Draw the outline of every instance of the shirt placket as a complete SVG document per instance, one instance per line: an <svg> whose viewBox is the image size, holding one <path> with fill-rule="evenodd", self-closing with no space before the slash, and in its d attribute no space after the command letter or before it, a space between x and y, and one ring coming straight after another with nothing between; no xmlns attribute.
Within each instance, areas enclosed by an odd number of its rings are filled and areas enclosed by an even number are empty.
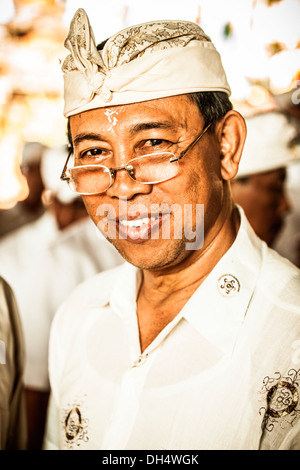
<svg viewBox="0 0 300 470"><path fill-rule="evenodd" d="M122 377L122 381L115 398L111 420L103 440L101 450L119 450L126 449L126 446L132 434L141 406L141 399L145 386L146 379L149 372L156 357L160 352L160 345L166 340L169 334L182 318L181 314L177 315L159 334L149 346L142 353L140 349L138 328L135 311L133 315L129 315L122 319L126 328L130 344L130 350L131 364Z"/></svg>
<svg viewBox="0 0 300 470"><path fill-rule="evenodd" d="M157 351L152 351L151 355L144 353L139 355L132 363L130 368L125 372L115 400L114 407L111 420L103 441L102 450L112 450L116 449L120 450L125 449L134 427L140 406L140 401L146 379L155 355Z"/></svg>

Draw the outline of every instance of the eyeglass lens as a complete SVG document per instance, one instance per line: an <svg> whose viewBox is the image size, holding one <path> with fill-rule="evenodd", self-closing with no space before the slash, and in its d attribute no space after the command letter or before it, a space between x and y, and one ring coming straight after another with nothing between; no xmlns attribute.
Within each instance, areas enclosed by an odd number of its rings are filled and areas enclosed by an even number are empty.
<svg viewBox="0 0 300 470"><path fill-rule="evenodd" d="M175 155L167 152L162 154L149 155L138 157L127 162L125 168L132 179L137 182L147 184L152 184L162 182L172 178L178 174L179 167L177 161L169 162ZM86 165L81 167L80 166L74 167L68 170L69 180L69 184L72 190L81 194L96 194L106 191L110 186L112 182L112 176L108 168L100 165Z"/></svg>

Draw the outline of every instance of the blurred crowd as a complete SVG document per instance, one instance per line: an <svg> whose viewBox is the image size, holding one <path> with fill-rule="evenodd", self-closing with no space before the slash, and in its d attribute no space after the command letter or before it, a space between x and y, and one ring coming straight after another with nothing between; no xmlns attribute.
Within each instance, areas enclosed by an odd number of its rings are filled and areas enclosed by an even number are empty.
<svg viewBox="0 0 300 470"><path fill-rule="evenodd" d="M92 223L88 217L80 197L71 191L59 178L67 157L67 146L50 148L38 142L27 142L23 147L22 172L26 176L29 188L29 194L26 200L17 203L12 209L0 211L0 275L3 279L4 296L15 296L16 307L19 311L22 326L25 352L24 379L26 398L28 437L27 449L41 449L49 391L48 368L48 338L52 320L56 311L76 285L97 273L120 264L122 259ZM247 117L248 136L239 172L232 184L232 190L236 203L240 205L258 235L271 247L300 267L300 184L299 117L275 110Z"/></svg>
<svg viewBox="0 0 300 470"><path fill-rule="evenodd" d="M0 276L8 283L14 294L21 318L26 354L24 373L24 379L28 421L28 449L37 449L41 447L49 392L48 367L48 341L52 318L58 308L77 285L96 273L115 266L123 260L88 218L85 208L80 197L69 188L59 177L67 157L67 145L55 148L49 148L38 142L28 142L24 145L22 163L22 172L26 176L29 188L29 194L26 200L19 202L13 209L0 211L1 236L0 241Z"/></svg>

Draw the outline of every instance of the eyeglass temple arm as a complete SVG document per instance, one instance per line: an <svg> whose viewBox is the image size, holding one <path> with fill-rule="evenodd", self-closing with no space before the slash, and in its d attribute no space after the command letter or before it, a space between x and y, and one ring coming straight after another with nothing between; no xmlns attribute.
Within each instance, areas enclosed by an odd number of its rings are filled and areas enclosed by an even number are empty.
<svg viewBox="0 0 300 470"><path fill-rule="evenodd" d="M212 124L212 122L206 126L198 137L180 154L180 156L173 160L171 161L178 161L184 157L185 155L202 137Z"/></svg>
<svg viewBox="0 0 300 470"><path fill-rule="evenodd" d="M66 162L63 169L62 173L60 177L60 179L66 181L64 180L69 180L69 177L65 175L67 168L68 162L73 152L73 151L71 148L68 154Z"/></svg>

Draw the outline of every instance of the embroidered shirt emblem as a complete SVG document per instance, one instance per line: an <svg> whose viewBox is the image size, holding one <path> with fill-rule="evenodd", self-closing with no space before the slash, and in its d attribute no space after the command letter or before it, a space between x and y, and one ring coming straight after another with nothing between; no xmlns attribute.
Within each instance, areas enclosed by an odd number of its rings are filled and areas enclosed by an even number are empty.
<svg viewBox="0 0 300 470"><path fill-rule="evenodd" d="M278 371L273 378L268 376L264 378L262 390L259 392L264 395L266 406L260 408L260 414L264 413L262 427L268 431L272 431L277 422L283 429L287 424L292 426L300 411L300 407L297 408L299 401L299 394L298 390L300 378L300 370L290 369L288 372L287 376L282 377Z"/></svg>
<svg viewBox="0 0 300 470"><path fill-rule="evenodd" d="M80 446L82 442L86 442L89 440L88 433L88 419L83 417L82 412L80 408L81 404L77 403L73 403L70 407L70 404L64 413L64 424L65 444L69 449L73 449L75 445Z"/></svg>
<svg viewBox="0 0 300 470"><path fill-rule="evenodd" d="M240 289L240 284L237 278L234 276L230 274L225 274L218 279L218 284L217 284L219 292L223 295L229 297L235 295Z"/></svg>

